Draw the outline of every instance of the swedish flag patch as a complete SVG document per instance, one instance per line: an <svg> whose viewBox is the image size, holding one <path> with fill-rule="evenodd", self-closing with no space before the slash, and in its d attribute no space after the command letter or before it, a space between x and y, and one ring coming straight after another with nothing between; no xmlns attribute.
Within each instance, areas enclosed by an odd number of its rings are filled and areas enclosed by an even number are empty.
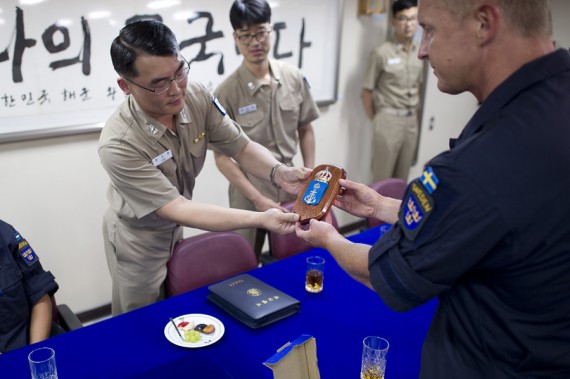
<svg viewBox="0 0 570 379"><path fill-rule="evenodd" d="M400 209L399 220L403 231L407 238L411 240L415 239L427 220L434 208L434 202L429 192L422 183L421 178L413 180L409 186Z"/></svg>
<svg viewBox="0 0 570 379"><path fill-rule="evenodd" d="M439 179L438 178L434 172L431 166L428 166L421 176L420 179L422 183L428 192L430 194L431 194L436 190L439 183Z"/></svg>

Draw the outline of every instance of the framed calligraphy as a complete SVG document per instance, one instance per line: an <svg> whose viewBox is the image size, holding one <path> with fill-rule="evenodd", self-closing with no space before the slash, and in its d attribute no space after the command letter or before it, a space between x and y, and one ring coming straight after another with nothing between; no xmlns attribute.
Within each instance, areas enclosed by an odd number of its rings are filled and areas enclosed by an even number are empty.
<svg viewBox="0 0 570 379"><path fill-rule="evenodd" d="M0 88L0 143L62 135L100 131L107 119L125 97L116 84L117 75L113 70L109 55L110 44L124 25L132 20L151 17L165 22L176 34L182 53L192 65L190 77L203 83L212 91L242 62L233 41L229 13L232 0L174 0L167 2L144 0L93 0L88 2L67 0L50 0L27 2L4 0L0 6L0 76L2 84ZM313 95L320 106L336 102L342 2L338 0L289 0L272 5L274 31L272 38L272 58L284 60L300 68L310 84Z"/></svg>

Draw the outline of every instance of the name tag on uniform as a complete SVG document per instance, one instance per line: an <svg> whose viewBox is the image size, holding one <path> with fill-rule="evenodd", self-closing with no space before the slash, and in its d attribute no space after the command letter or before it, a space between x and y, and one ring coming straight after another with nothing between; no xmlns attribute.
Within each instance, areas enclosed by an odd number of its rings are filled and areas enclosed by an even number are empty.
<svg viewBox="0 0 570 379"><path fill-rule="evenodd" d="M172 158L173 156L172 152L170 149L152 159L152 162L154 166L158 166L164 162Z"/></svg>
<svg viewBox="0 0 570 379"><path fill-rule="evenodd" d="M242 115L248 113L250 113L256 111L256 105L255 103L239 108L238 111L240 115Z"/></svg>
<svg viewBox="0 0 570 379"><path fill-rule="evenodd" d="M402 61L403 60L399 57L395 57L397 58L392 58L388 59L387 64L390 65L400 64Z"/></svg>

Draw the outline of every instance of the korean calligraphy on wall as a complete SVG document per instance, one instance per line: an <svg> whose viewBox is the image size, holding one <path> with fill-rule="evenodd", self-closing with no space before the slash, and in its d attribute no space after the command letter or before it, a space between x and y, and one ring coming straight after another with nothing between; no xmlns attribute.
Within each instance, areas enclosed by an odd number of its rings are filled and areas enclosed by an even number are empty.
<svg viewBox="0 0 570 379"><path fill-rule="evenodd" d="M123 25L135 19L151 17L165 22L176 34L182 53L191 64L190 78L200 81L212 90L241 63L241 58L234 44L228 15L232 0L157 0L92 0L88 2L71 0L3 0L0 7L0 142L49 136L57 131L64 134L100 129L108 117L125 97L116 85L117 76L112 67L109 55L109 45ZM309 82L315 99L322 104L336 101L341 0L289 0L272 3L274 31L272 38L272 58L285 60L301 68Z"/></svg>

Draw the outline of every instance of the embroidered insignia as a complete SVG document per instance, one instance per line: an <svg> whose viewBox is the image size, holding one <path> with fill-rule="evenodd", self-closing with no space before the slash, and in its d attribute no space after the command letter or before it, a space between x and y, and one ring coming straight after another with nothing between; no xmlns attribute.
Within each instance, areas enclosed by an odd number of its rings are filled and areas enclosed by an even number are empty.
<svg viewBox="0 0 570 379"><path fill-rule="evenodd" d="M224 117L227 113L223 106L222 106L216 96L213 97L213 102L216 107L220 112Z"/></svg>
<svg viewBox="0 0 570 379"><path fill-rule="evenodd" d="M433 171L432 167L428 166L421 176L420 179L425 188L428 192L430 194L431 194L436 190L439 183L439 179Z"/></svg>
<svg viewBox="0 0 570 379"><path fill-rule="evenodd" d="M148 129L149 131L152 135L156 135L158 133L158 129L153 125L152 124L148 124Z"/></svg>
<svg viewBox="0 0 570 379"><path fill-rule="evenodd" d="M323 197L328 187L328 182L332 179L332 175L327 166L325 169L318 172L315 176L314 180L310 183L305 192L302 199L303 203L313 206L319 204Z"/></svg>
<svg viewBox="0 0 570 379"><path fill-rule="evenodd" d="M19 254L24 260L28 266L31 266L37 262L38 258L34 251L26 240L22 238L20 234L16 231L15 236L18 243Z"/></svg>
<svg viewBox="0 0 570 379"><path fill-rule="evenodd" d="M206 132L203 132L199 134L198 137L197 137L193 140L194 144L197 144L200 140L206 136Z"/></svg>
<svg viewBox="0 0 570 379"><path fill-rule="evenodd" d="M433 199L423 185L420 179L415 179L409 186L400 209L399 220L402 226L402 230L408 239L413 240L415 239L427 220L434 208L434 203Z"/></svg>

